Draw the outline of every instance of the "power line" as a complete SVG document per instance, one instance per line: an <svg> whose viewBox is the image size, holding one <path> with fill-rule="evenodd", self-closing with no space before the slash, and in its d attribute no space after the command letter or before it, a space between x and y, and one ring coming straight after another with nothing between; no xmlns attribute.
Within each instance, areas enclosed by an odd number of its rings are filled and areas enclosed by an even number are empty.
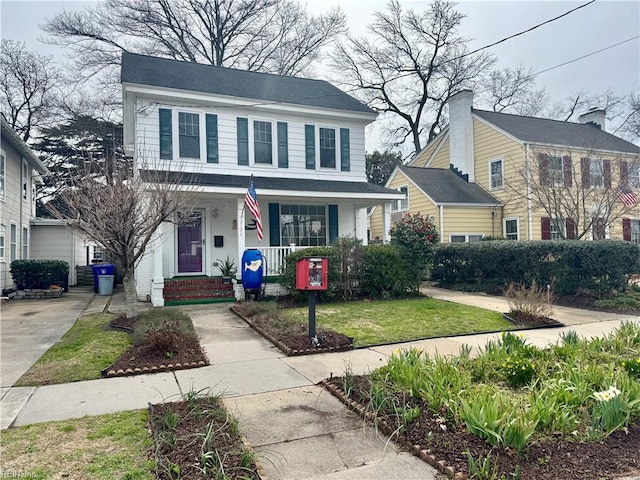
<svg viewBox="0 0 640 480"><path fill-rule="evenodd" d="M603 48L593 52L584 55L562 63L536 72L531 75L533 77L538 75L549 71L583 59L610 49L631 41L640 38L640 34L635 36L627 39L612 45Z"/></svg>
<svg viewBox="0 0 640 480"><path fill-rule="evenodd" d="M456 60L473 54L492 47L516 37L522 35L559 19L570 14L595 2L597 0L592 0L587 3L579 6L560 15L545 21L527 29L517 33L504 38L493 43L477 49L452 59L448 61Z"/></svg>

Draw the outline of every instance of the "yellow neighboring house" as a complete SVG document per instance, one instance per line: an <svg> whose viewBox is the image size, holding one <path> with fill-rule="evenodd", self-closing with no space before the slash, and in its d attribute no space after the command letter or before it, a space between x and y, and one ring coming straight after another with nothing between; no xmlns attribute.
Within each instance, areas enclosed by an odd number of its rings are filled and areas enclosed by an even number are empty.
<svg viewBox="0 0 640 480"><path fill-rule="evenodd" d="M640 188L640 147L605 131L605 112L596 108L579 117L580 123L560 121L473 109L473 92L464 89L449 100L449 125L406 165L396 168L385 186L406 193L407 199L374 207L369 215L371 240L388 241L390 227L406 213L419 213L432 216L440 232L442 242L470 242L489 236L518 240L573 239L622 239L640 243L640 209L638 197Z"/></svg>

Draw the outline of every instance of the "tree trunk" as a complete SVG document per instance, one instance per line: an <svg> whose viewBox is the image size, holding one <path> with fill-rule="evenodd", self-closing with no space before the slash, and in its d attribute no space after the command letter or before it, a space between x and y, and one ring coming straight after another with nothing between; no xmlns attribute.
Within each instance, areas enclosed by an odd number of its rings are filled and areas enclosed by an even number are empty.
<svg viewBox="0 0 640 480"><path fill-rule="evenodd" d="M126 318L133 318L138 316L137 293L134 276L133 272L128 272L124 274L123 282L125 294L126 306Z"/></svg>

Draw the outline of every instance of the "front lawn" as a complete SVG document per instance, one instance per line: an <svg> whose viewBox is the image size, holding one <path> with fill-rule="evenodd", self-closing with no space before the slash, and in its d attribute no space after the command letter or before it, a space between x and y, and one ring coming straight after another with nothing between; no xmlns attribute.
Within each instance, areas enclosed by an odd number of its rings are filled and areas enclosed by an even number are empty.
<svg viewBox="0 0 640 480"><path fill-rule="evenodd" d="M450 302L426 298L385 301L362 301L342 303L321 304L316 306L316 324L318 329L328 329L354 338L354 346L358 347L378 344L407 341L429 337L448 336L491 331L500 331L512 329L513 325L504 319L499 313L476 307L463 305ZM306 323L308 319L308 308L282 309L284 316L298 323Z"/></svg>
<svg viewBox="0 0 640 480"><path fill-rule="evenodd" d="M149 459L148 452L152 442L146 427L148 416L147 411L131 411L107 415L70 420L45 423L4 430L0 438L1 476L39 480L54 478L65 478L137 480L153 480L154 462Z"/></svg>
<svg viewBox="0 0 640 480"><path fill-rule="evenodd" d="M131 344L129 335L123 332L111 330L107 328L110 321L116 317L112 314L99 313L81 316L58 342L43 354L40 358L17 382L15 386L38 386L101 378L101 371L117 359Z"/></svg>

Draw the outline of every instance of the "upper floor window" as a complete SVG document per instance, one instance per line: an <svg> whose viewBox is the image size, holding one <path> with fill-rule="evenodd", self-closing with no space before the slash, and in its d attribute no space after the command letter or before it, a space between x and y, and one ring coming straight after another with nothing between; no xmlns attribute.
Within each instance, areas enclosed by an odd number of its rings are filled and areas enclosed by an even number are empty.
<svg viewBox="0 0 640 480"><path fill-rule="evenodd" d="M26 161L23 161L22 166L22 196L23 200L27 200L28 198L28 189L29 179L28 175L29 171L28 169L28 165Z"/></svg>
<svg viewBox="0 0 640 480"><path fill-rule="evenodd" d="M200 158L200 121L199 114L195 113L179 112L178 117L179 145L179 156L183 158Z"/></svg>
<svg viewBox="0 0 640 480"><path fill-rule="evenodd" d="M5 260L5 246L6 228L4 224L0 225L0 262L4 262Z"/></svg>
<svg viewBox="0 0 640 480"><path fill-rule="evenodd" d="M397 191L404 194L404 198L400 200L395 200L392 204L392 211L405 211L409 209L408 186L404 185L397 188Z"/></svg>
<svg viewBox="0 0 640 480"><path fill-rule="evenodd" d="M550 156L549 159L549 165L548 163L550 181L553 186L565 186L563 158L558 156Z"/></svg>
<svg viewBox="0 0 640 480"><path fill-rule="evenodd" d="M320 166L324 168L335 168L336 164L336 133L335 129L327 128L319 128L320 154Z"/></svg>
<svg viewBox="0 0 640 480"><path fill-rule="evenodd" d="M590 188L604 188L604 174L603 163L602 159L590 159L589 176Z"/></svg>
<svg viewBox="0 0 640 480"><path fill-rule="evenodd" d="M628 186L634 189L640 189L640 166L636 163L634 163L629 166L628 171L628 176L627 180L628 182Z"/></svg>
<svg viewBox="0 0 640 480"><path fill-rule="evenodd" d="M490 161L490 189L494 190L503 189L503 163L502 159L498 159Z"/></svg>
<svg viewBox="0 0 640 480"><path fill-rule="evenodd" d="M253 121L254 131L254 159L255 163L272 164L273 152L272 130L272 126L271 122L261 121Z"/></svg>
<svg viewBox="0 0 640 480"><path fill-rule="evenodd" d="M0 199L4 200L5 198L6 175L6 165L4 152L0 152Z"/></svg>

